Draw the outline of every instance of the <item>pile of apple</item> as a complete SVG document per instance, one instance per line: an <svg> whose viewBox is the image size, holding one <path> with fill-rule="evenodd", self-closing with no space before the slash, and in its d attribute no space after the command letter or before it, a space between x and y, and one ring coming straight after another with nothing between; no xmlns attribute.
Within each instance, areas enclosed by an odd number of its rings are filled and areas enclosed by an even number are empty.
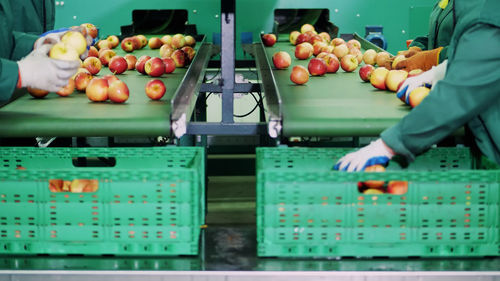
<svg viewBox="0 0 500 281"><path fill-rule="evenodd" d="M381 180L368 180L370 181L358 182L358 190L364 194L383 194L385 193L397 195L402 195L407 193L408 189L408 181L388 181L388 182ZM365 172L385 172L385 167L381 165L373 165L365 168Z"/></svg>
<svg viewBox="0 0 500 281"><path fill-rule="evenodd" d="M98 180L94 179L75 179L71 181L67 180L59 179L49 179L49 191L56 193L62 192L81 193L94 192L98 190Z"/></svg>

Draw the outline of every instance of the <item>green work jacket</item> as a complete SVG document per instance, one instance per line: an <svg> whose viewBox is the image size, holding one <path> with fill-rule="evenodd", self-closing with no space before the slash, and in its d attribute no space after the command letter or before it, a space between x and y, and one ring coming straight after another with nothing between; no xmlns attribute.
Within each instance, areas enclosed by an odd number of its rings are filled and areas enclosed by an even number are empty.
<svg viewBox="0 0 500 281"><path fill-rule="evenodd" d="M467 125L474 136L475 142L483 154L492 160L500 164L500 15L500 0L457 0L455 5L456 15L456 26L449 46L447 71L444 79L436 83L434 88L426 98L396 125L384 131L381 135L382 139L398 154L405 156L410 162L416 155L421 153L462 126Z"/></svg>
<svg viewBox="0 0 500 281"><path fill-rule="evenodd" d="M434 7L430 15L429 26L429 32L427 36L418 37L414 39L410 45L419 47L423 50L431 50L439 47L443 47L443 49L440 53L439 62L446 60L448 56L447 54L448 48L455 24L455 13L454 9L455 5L455 0L449 0L448 4L443 10L439 5L439 0Z"/></svg>
<svg viewBox="0 0 500 281"><path fill-rule="evenodd" d="M55 0L11 0L11 4L13 19L13 30L26 33L38 35L50 30L54 30L55 16Z"/></svg>
<svg viewBox="0 0 500 281"><path fill-rule="evenodd" d="M14 91L18 81L18 66L16 62L31 52L33 48L34 43L38 36L28 34L20 32L13 31L13 25L14 23L11 5L9 0L0 0L0 42L3 42L0 45L0 101L4 101L9 99Z"/></svg>

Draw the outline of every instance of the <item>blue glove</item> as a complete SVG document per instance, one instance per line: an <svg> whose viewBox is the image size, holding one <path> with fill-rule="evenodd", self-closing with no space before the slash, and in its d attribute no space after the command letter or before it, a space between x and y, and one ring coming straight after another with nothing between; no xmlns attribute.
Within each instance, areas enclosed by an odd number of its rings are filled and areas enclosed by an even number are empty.
<svg viewBox="0 0 500 281"><path fill-rule="evenodd" d="M350 172L355 171L363 171L366 167L379 164L385 166L389 161L395 154L381 139L379 139L362 148L357 151L348 154L343 157L335 164L334 168L335 170L348 171Z"/></svg>

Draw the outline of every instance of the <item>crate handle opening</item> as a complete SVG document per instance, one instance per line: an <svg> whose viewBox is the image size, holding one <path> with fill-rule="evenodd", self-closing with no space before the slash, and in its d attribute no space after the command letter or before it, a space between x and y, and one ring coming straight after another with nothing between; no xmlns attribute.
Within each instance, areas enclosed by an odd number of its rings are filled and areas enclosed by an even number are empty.
<svg viewBox="0 0 500 281"><path fill-rule="evenodd" d="M54 193L68 192L69 193L90 193L97 192L99 188L99 183L97 179L75 179L71 180L55 179L49 179L49 190Z"/></svg>
<svg viewBox="0 0 500 281"><path fill-rule="evenodd" d="M358 182L357 185L358 192L364 194L383 194L400 195L405 195L408 191L409 185L407 181L394 181L372 180L367 180L369 181Z"/></svg>
<svg viewBox="0 0 500 281"><path fill-rule="evenodd" d="M114 157L73 157L72 159L72 163L74 167L115 167L116 165L116 158Z"/></svg>

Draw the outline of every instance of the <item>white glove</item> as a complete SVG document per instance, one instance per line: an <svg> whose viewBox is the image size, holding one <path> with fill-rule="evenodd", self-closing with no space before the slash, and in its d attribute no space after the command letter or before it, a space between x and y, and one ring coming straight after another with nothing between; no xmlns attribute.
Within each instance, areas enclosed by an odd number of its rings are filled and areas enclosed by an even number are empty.
<svg viewBox="0 0 500 281"><path fill-rule="evenodd" d="M32 51L29 55L17 62L19 69L19 73L22 87L30 87L38 89L45 90L52 92L56 92L68 84L69 79L76 73L80 65L80 61L70 61L51 59L47 55L52 45L45 44L39 48Z"/></svg>
<svg viewBox="0 0 500 281"><path fill-rule="evenodd" d="M435 86L437 82L441 80L445 77L447 65L447 59L437 66L434 66L429 70L419 75L406 79L404 83L401 85L400 89L397 93L397 97L404 100L409 105L409 93L413 91L415 88L423 86L432 87L431 90Z"/></svg>
<svg viewBox="0 0 500 281"><path fill-rule="evenodd" d="M351 172L354 171L363 171L366 167L379 164L385 166L389 161L395 154L380 138L375 141L357 151L348 154L343 157L338 161L334 167L334 169L338 170Z"/></svg>

